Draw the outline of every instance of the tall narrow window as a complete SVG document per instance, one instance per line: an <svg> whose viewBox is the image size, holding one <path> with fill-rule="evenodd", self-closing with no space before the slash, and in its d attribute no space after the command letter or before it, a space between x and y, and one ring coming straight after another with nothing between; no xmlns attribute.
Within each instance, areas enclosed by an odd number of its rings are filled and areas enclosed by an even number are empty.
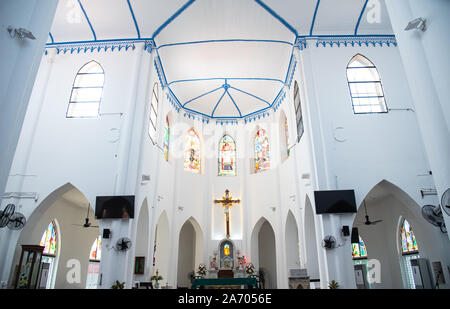
<svg viewBox="0 0 450 309"><path fill-rule="evenodd" d="M255 173L261 172L270 168L270 159L269 144L269 140L264 129L260 129L256 134L254 142L255 156Z"/></svg>
<svg viewBox="0 0 450 309"><path fill-rule="evenodd" d="M98 236L94 242L91 247L89 259L87 279L86 282L86 288L89 289L97 289L99 282L99 272L101 256L101 236Z"/></svg>
<svg viewBox="0 0 450 309"><path fill-rule="evenodd" d="M400 233L401 261L401 265L402 275L404 282L405 288L411 289L415 289L415 285L413 271L411 263L411 260L419 258L419 250L414 233L410 224L405 218L401 224Z"/></svg>
<svg viewBox="0 0 450 309"><path fill-rule="evenodd" d="M297 81L295 81L294 88L294 104L296 116L297 127L298 139L298 143L300 140L304 133L304 129L302 112L301 103L300 92L299 87Z"/></svg>
<svg viewBox="0 0 450 309"><path fill-rule="evenodd" d="M283 161L287 159L290 155L289 144L289 132L288 121L286 116L284 112L283 111L280 115L280 125L279 129L280 135L280 143L281 157L281 161Z"/></svg>
<svg viewBox="0 0 450 309"><path fill-rule="evenodd" d="M66 117L69 118L91 118L98 117L99 113L100 104L102 96L105 77L103 68L96 61L91 61L82 67L77 74L73 86Z"/></svg>
<svg viewBox="0 0 450 309"><path fill-rule="evenodd" d="M351 60L347 68L347 75L353 106L353 110L355 114L366 113L384 113L388 112L385 100L381 80L377 69L373 63L365 57L357 53Z"/></svg>
<svg viewBox="0 0 450 309"><path fill-rule="evenodd" d="M169 118L170 117L166 116L165 126L164 135L164 146L163 144L164 150L164 156L166 161L168 162L169 160L169 151L170 133L170 127Z"/></svg>
<svg viewBox="0 0 450 309"><path fill-rule="evenodd" d="M44 247L42 258L41 269L40 273L41 273L39 281L39 288L49 289L52 288L52 280L54 276L55 268L55 261L57 253L57 234L56 225L53 220L44 232L41 238L40 246Z"/></svg>
<svg viewBox="0 0 450 309"><path fill-rule="evenodd" d="M185 170L200 174L201 170L201 149L200 138L196 132L192 127L187 133L185 141L185 149L184 166Z"/></svg>
<svg viewBox="0 0 450 309"><path fill-rule="evenodd" d="M228 135L224 135L219 144L219 160L218 164L219 168L218 175L221 176L236 176L236 146L234 140Z"/></svg>
<svg viewBox="0 0 450 309"><path fill-rule="evenodd" d="M159 88L158 83L155 83L153 88L152 95L150 111L149 131L149 135L151 140L153 144L156 144L156 138L157 118L158 109L159 95Z"/></svg>

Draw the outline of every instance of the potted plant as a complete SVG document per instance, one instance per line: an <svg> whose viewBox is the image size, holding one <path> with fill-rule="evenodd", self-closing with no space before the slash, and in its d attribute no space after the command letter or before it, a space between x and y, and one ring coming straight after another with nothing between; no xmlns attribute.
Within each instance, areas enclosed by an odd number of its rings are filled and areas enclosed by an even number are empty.
<svg viewBox="0 0 450 309"><path fill-rule="evenodd" d="M125 282L120 283L117 279L114 285L113 284L111 288L114 289L124 289L125 283Z"/></svg>
<svg viewBox="0 0 450 309"><path fill-rule="evenodd" d="M334 280L332 280L329 284L329 286L328 284L329 289L338 289L339 287L339 283Z"/></svg>
<svg viewBox="0 0 450 309"><path fill-rule="evenodd" d="M155 285L154 286L155 289L159 289L159 281L163 280L163 277L159 275L159 273L157 269L155 276L154 274L151 278L151 281L155 281Z"/></svg>
<svg viewBox="0 0 450 309"><path fill-rule="evenodd" d="M204 277L206 275L207 271L206 266L204 264L200 264L198 268L197 274L202 277Z"/></svg>

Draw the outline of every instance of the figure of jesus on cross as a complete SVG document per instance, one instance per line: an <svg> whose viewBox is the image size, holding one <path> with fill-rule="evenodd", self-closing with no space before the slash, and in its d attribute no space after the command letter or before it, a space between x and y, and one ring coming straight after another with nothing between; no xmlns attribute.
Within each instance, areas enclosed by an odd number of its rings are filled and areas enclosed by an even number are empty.
<svg viewBox="0 0 450 309"><path fill-rule="evenodd" d="M226 221L226 238L229 239L230 237L230 233L229 214L230 208L235 204L240 204L241 201L239 199L235 200L234 201L231 195L230 196L230 191L227 189L225 192L225 196L222 197L222 200L215 200L214 203L216 204L220 204L224 208L224 212Z"/></svg>

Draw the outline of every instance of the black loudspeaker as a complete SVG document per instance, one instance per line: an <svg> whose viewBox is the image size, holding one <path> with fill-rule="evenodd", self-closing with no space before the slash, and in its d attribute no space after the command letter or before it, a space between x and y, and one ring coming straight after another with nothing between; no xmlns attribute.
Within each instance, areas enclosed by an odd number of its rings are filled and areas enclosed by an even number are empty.
<svg viewBox="0 0 450 309"><path fill-rule="evenodd" d="M111 232L110 229L103 229L103 238L105 239L109 239L110 237Z"/></svg>
<svg viewBox="0 0 450 309"><path fill-rule="evenodd" d="M351 239L351 243L359 243L359 233L358 228L354 227L353 229L352 227Z"/></svg>
<svg viewBox="0 0 450 309"><path fill-rule="evenodd" d="M342 229L343 236L350 236L350 233L349 226L343 226Z"/></svg>

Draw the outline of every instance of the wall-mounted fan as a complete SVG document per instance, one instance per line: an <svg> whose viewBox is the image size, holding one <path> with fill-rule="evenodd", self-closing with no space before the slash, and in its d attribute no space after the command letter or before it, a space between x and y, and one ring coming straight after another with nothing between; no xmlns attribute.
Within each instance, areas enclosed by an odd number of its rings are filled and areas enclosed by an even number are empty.
<svg viewBox="0 0 450 309"><path fill-rule="evenodd" d="M326 236L322 241L322 247L326 249L332 249L336 247L336 239L332 236L328 235L330 236Z"/></svg>
<svg viewBox="0 0 450 309"><path fill-rule="evenodd" d="M376 225L376 224L381 222L384 220L378 220L372 221L369 219L369 215L368 214L365 199L363 202L365 211L365 215L366 221L365 220L364 224L369 226L370 225Z"/></svg>
<svg viewBox="0 0 450 309"><path fill-rule="evenodd" d="M12 215L14 214L15 210L15 205L13 204L8 204L3 211L0 211L0 228L3 228L7 226L9 222Z"/></svg>
<svg viewBox="0 0 450 309"><path fill-rule="evenodd" d="M115 246L116 250L119 251L123 252L127 251L131 248L132 244L131 240L130 239L126 237L121 237L123 238L118 239Z"/></svg>
<svg viewBox="0 0 450 309"><path fill-rule="evenodd" d="M25 225L26 224L26 220L25 216L22 213L16 212L9 218L8 228L12 230L18 230L22 229Z"/></svg>
<svg viewBox="0 0 450 309"><path fill-rule="evenodd" d="M90 209L90 205L88 205L87 210L87 215L85 219L85 223L83 224L72 224L76 226L81 226L85 228L97 228L100 226L94 226L90 223L89 214Z"/></svg>
<svg viewBox="0 0 450 309"><path fill-rule="evenodd" d="M450 188L446 190L442 196L441 201L441 206L445 213L449 216L450 216Z"/></svg>
<svg viewBox="0 0 450 309"><path fill-rule="evenodd" d="M427 205L426 205L422 207L422 214L425 219L431 224L440 228L441 232L445 233L447 232L446 228L441 209L439 206Z"/></svg>

